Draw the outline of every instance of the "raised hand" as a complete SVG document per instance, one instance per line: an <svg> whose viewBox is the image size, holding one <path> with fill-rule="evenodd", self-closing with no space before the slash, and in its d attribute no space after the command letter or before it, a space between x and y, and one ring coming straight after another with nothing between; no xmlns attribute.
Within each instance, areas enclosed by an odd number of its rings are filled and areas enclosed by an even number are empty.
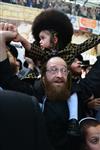
<svg viewBox="0 0 100 150"><path fill-rule="evenodd" d="M0 30L4 31L8 31L12 32L13 36L14 34L15 36L14 35L12 41L17 42L21 42L21 43L26 50L30 50L31 46L32 45L28 42L29 41L25 39L18 31L17 27L13 24L1 22L0 25Z"/></svg>

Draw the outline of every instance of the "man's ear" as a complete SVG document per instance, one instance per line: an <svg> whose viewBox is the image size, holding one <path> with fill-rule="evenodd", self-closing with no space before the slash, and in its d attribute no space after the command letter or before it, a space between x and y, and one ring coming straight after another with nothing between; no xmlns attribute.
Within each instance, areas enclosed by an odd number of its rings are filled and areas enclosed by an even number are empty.
<svg viewBox="0 0 100 150"><path fill-rule="evenodd" d="M54 44L57 44L58 42L58 38L55 33L54 38Z"/></svg>

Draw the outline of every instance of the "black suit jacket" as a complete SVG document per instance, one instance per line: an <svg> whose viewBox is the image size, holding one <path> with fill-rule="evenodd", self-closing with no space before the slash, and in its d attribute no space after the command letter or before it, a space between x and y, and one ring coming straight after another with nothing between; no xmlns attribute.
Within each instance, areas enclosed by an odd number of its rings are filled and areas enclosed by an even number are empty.
<svg viewBox="0 0 100 150"><path fill-rule="evenodd" d="M80 83L82 85L80 86L89 87L90 88L95 97L100 97L100 56L98 56L97 59L96 63L92 66L92 68L89 72L84 79L82 79Z"/></svg>
<svg viewBox="0 0 100 150"><path fill-rule="evenodd" d="M40 110L37 102L35 98L36 97L30 97L30 96L15 92L9 91L0 91L0 150L50 150L52 149L48 141L45 130L45 126L44 119Z"/></svg>

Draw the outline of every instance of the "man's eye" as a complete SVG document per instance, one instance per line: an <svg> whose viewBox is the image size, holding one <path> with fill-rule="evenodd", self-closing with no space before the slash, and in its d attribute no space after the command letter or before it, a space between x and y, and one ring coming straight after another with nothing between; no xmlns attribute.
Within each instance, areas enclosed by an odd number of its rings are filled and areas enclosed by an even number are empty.
<svg viewBox="0 0 100 150"><path fill-rule="evenodd" d="M57 71L59 69L55 68L50 69L53 71Z"/></svg>
<svg viewBox="0 0 100 150"><path fill-rule="evenodd" d="M94 144L97 144L99 140L98 138L94 138L96 139L91 139L91 141L90 142Z"/></svg>
<svg viewBox="0 0 100 150"><path fill-rule="evenodd" d="M64 68L60 71L65 72L66 72L68 71Z"/></svg>
<svg viewBox="0 0 100 150"><path fill-rule="evenodd" d="M44 39L43 35L42 37L41 35L40 40Z"/></svg>
<svg viewBox="0 0 100 150"><path fill-rule="evenodd" d="M52 73L56 73L57 72L57 68L52 68L51 71Z"/></svg>

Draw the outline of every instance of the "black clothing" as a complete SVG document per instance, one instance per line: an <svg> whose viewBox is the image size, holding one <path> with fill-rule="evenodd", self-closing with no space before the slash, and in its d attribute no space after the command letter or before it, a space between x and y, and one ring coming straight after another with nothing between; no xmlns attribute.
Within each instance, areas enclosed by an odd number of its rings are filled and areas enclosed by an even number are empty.
<svg viewBox="0 0 100 150"><path fill-rule="evenodd" d="M67 132L67 123L69 115L68 109L67 102L50 102L46 101L45 104L44 111L43 113L45 117L47 130L48 136L50 140L52 145L54 146L56 150L63 150L67 149L68 145L69 147ZM66 146L65 148L65 144L66 142Z"/></svg>
<svg viewBox="0 0 100 150"><path fill-rule="evenodd" d="M43 84L41 79L37 79L33 81L35 82L34 83L33 86L35 95L34 96L40 101L38 102L42 102L43 98L45 94L45 92Z"/></svg>
<svg viewBox="0 0 100 150"><path fill-rule="evenodd" d="M94 64L89 72L84 79L83 78L81 82L80 82L82 86L85 85L83 86L88 86L92 91L92 92L94 95L94 97L98 97L99 99L100 95L100 56L98 56L97 59L96 63Z"/></svg>
<svg viewBox="0 0 100 150"><path fill-rule="evenodd" d="M55 149L56 150L64 150L68 149L69 150L74 150L75 148L78 149L80 145L79 144L79 137L70 136L67 134L67 130L69 118L69 111L67 103L67 101L51 102L47 100L45 102L43 114L44 114L46 123L47 133L50 140L51 144Z"/></svg>
<svg viewBox="0 0 100 150"><path fill-rule="evenodd" d="M48 141L48 139L46 133L44 119L42 114L37 103L37 102L36 98L20 93L15 92L11 91L0 91L0 150L52 150L51 146Z"/></svg>
<svg viewBox="0 0 100 150"><path fill-rule="evenodd" d="M94 95L94 98L100 98L100 56L98 56L97 59L96 63L92 66L92 68L86 76L85 78L80 81L80 86L82 87L83 85L85 90L87 86L89 90L90 87L92 93L91 96ZM96 115L98 112L98 111L94 109L88 108L88 105L87 105L90 100L87 100L90 98L88 97L85 102L84 102L87 107L85 107L86 109L87 114L93 117L96 117ZM83 94L86 95L88 94L88 91L87 91Z"/></svg>
<svg viewBox="0 0 100 150"><path fill-rule="evenodd" d="M34 95L33 91L34 92L32 85L23 81L22 81L19 79L18 79L17 75L13 75L10 65L8 59L4 60L6 61L0 62L0 85L3 89L10 90L18 91L24 93L31 95Z"/></svg>

